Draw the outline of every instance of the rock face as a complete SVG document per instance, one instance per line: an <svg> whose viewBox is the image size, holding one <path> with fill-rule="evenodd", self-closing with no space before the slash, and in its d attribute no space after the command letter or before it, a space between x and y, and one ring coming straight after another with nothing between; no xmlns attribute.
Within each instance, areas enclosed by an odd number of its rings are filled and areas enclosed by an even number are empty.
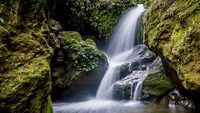
<svg viewBox="0 0 200 113"><path fill-rule="evenodd" d="M50 95L51 89L50 70L49 61L51 54L51 48L49 48L47 41L49 29L49 10L45 9L47 5L47 1L43 0L31 0L27 1L19 0L1 0L0 3L0 65L1 63L0 70L0 112L3 113L52 113L52 108Z"/></svg>
<svg viewBox="0 0 200 113"><path fill-rule="evenodd" d="M94 95L101 79L105 72L107 65L107 61L105 55L97 49L95 44L92 40L88 39L84 41L81 36L78 32L60 32L58 36L61 40L61 47L56 49L55 50L54 54L51 61L52 76L53 86L53 91L52 95L56 101L57 97L61 98L63 94L65 98L68 102L69 100L70 99L79 98L89 94L90 94L92 91ZM61 92L62 95L59 95L58 92Z"/></svg>
<svg viewBox="0 0 200 113"><path fill-rule="evenodd" d="M146 12L144 19L145 25L145 41L148 46L158 54L162 57L165 62L166 71L171 77L173 81L181 91L185 92L189 96L195 101L198 107L200 104L199 96L200 94L200 12L199 7L200 1L194 0L188 0L190 1L182 0L156 0Z"/></svg>
<svg viewBox="0 0 200 113"><path fill-rule="evenodd" d="M121 80L117 81L114 85L113 97L116 99L128 100L133 99L134 93L137 88L137 86L140 82L142 85L138 87L141 88L141 94L138 95L140 95L137 99L141 100L150 101L154 101L158 100L171 91L174 87L169 79L164 72L164 70L161 59L160 58L156 58L155 54L148 49L145 45L137 45L133 50L133 55L131 55L129 59L127 64L124 64L118 67L120 71L119 71Z"/></svg>

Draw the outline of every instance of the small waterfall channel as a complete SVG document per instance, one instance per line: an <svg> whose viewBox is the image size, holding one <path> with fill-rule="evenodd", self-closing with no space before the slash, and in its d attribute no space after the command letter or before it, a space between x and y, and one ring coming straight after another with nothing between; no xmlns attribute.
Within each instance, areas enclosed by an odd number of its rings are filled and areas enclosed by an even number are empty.
<svg viewBox="0 0 200 113"><path fill-rule="evenodd" d="M178 112L185 113L191 113L185 111L181 109L177 112L176 109L169 109L154 104L146 105L139 101L139 96L141 92L142 88L142 84L149 72L148 68L142 71L132 71L127 77L123 79L123 82L118 81L121 79L119 72L119 66L129 63L130 59L134 59L134 52L133 48L137 45L141 44L140 38L138 35L138 25L139 19L144 9L143 5L139 5L125 14L119 21L119 22L115 28L113 33L109 44L108 49L105 53L106 53L108 60L109 66L101 82L97 92L96 97L84 102L64 103L53 103L54 113L165 113L163 112L170 113L178 113ZM121 85L125 83L130 85L130 96L129 101L117 101L113 99L113 95L114 85L116 84Z"/></svg>
<svg viewBox="0 0 200 113"><path fill-rule="evenodd" d="M118 73L118 69L117 67L123 64L128 63L128 57L130 60L131 55L134 54L132 48L133 50L133 47L140 44L140 37L136 36L137 34L137 29L139 18L144 10L144 9L143 5L138 5L136 8L130 11L125 15L122 18L119 22L114 31L112 35L110 45L109 43L108 51L106 52L108 56L109 67L101 82L101 83L97 92L96 98L101 99L112 99L113 86L115 82L119 79ZM135 88L133 88L133 83L130 83L132 87L131 90L131 95L133 96L129 97L134 100L137 100L138 95L142 86L142 80L144 80L144 78L142 79L139 80L141 81L134 81L138 83L137 84ZM139 73L133 73L136 74L142 75ZM144 76L138 76L141 77L146 77Z"/></svg>

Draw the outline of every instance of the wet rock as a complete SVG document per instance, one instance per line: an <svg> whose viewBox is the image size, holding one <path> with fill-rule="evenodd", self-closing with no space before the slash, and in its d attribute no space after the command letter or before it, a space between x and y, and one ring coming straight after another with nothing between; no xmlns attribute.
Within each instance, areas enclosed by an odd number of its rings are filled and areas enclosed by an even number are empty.
<svg viewBox="0 0 200 113"><path fill-rule="evenodd" d="M51 27L50 23L49 12L47 4L49 3L49 0L29 0L25 1L5 0L0 0L0 11L1 15L0 20L4 23L0 24L0 112L3 113L53 113L52 104L50 95L51 91L50 66L49 65L50 58L52 54L52 50L49 46L47 42L48 37L50 32L49 29Z"/></svg>
<svg viewBox="0 0 200 113"><path fill-rule="evenodd" d="M60 44L61 40L59 36L58 37L58 33L62 30L62 27L58 21L52 19L51 21L52 25L51 29L50 38L49 42L52 48L57 49L55 48L60 48Z"/></svg>
<svg viewBox="0 0 200 113"><path fill-rule="evenodd" d="M156 58L154 53L149 50L145 45L137 45L133 50L134 55L133 53L128 59L129 59L127 64L124 64L118 67L120 70L119 74L120 78L114 85L113 94L114 99L125 100L136 99L148 101L154 101L161 98L164 95L173 89L174 87L171 82L166 75L163 66L161 58L159 57ZM135 96L134 98L134 93L141 93L142 94L137 94L137 99ZM137 90L141 90L137 92L136 91L136 88L141 88Z"/></svg>
<svg viewBox="0 0 200 113"><path fill-rule="evenodd" d="M166 106L173 105L177 106L181 106L191 110L194 110L195 108L195 106L192 100L180 94L179 90L176 89L174 90L167 95L163 98L163 101Z"/></svg>
<svg viewBox="0 0 200 113"><path fill-rule="evenodd" d="M149 73L145 80L144 79L143 86L142 94L141 97L142 95L142 100L153 101L159 100L161 98L169 92L174 89L174 87L170 79L166 76L163 65L162 66L162 61L160 57L159 57L150 65L149 66Z"/></svg>
<svg viewBox="0 0 200 113"><path fill-rule="evenodd" d="M200 97L199 99L200 91L200 53L200 31L199 33L200 25L200 14L196 12L199 8L200 1L192 0L188 1L172 0L155 0L147 11L144 17L144 25L145 31L144 29L145 40L146 44L163 59L166 70L166 72L178 89L194 101L198 109L200 109Z"/></svg>
<svg viewBox="0 0 200 113"><path fill-rule="evenodd" d="M143 81L146 77L148 75L148 71L144 70L145 71L134 71L130 74L128 75L124 78L123 79L116 82L115 82L113 90L113 98L119 100L133 100L134 98L134 93L136 93L138 92L135 92L136 87L139 87L140 89L140 91L138 93L142 92L141 91L142 86L142 82L139 81ZM138 96L138 97L134 99L140 99L140 94L139 93ZM138 86L139 85L141 86Z"/></svg>
<svg viewBox="0 0 200 113"><path fill-rule="evenodd" d="M135 71L138 70L146 70L148 65L154 61L155 59L156 58L154 53L149 50L147 46L143 45L139 45L135 47L132 52L133 54L128 57L127 63L124 64L118 67L120 71L120 78L122 78L127 75L131 73L134 69Z"/></svg>
<svg viewBox="0 0 200 113"><path fill-rule="evenodd" d="M62 28L62 27L58 21L52 19L51 24L52 22L52 32L56 34L63 29Z"/></svg>
<svg viewBox="0 0 200 113"><path fill-rule="evenodd" d="M60 48L60 41L58 37L57 37L55 33L50 33L50 41L49 42L52 48L57 49L55 48Z"/></svg>

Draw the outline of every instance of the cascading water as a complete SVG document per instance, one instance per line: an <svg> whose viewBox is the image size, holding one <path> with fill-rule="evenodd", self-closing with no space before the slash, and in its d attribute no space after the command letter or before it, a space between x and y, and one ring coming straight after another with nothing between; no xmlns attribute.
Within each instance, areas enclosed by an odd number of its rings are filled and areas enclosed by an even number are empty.
<svg viewBox="0 0 200 113"><path fill-rule="evenodd" d="M130 92L131 92L129 100L138 100L142 87L143 82L148 74L148 69L141 71L133 71L128 75L122 79L122 82L118 81L120 79L118 67L126 63L129 63L129 59L134 59L134 51L133 47L139 44L140 40L138 35L137 30L138 19L144 10L143 5L138 5L138 6L123 16L119 23L114 30L108 49L106 53L108 58L109 66L107 71L102 80L97 92L96 98L84 102L72 103L53 103L54 113L151 113L161 113L165 112L170 113L179 113L174 111L174 109L171 110L164 107L152 104L148 105L143 104L138 101L131 101L127 102L111 100L113 95L113 89L115 84L121 85L126 84L130 85ZM180 112L183 113L191 113L181 109ZM122 95L125 95L125 91L122 89Z"/></svg>
<svg viewBox="0 0 200 113"><path fill-rule="evenodd" d="M138 45L140 41L138 40L141 40L137 38L140 38L136 36L137 28L138 21L140 16L144 10L144 9L143 5L138 5L138 6L130 11L121 18L123 19L120 19L116 27L115 28L111 38L110 44L109 44L107 53L108 57L114 57L120 54L121 53L131 49L136 45Z"/></svg>
<svg viewBox="0 0 200 113"><path fill-rule="evenodd" d="M112 94L113 86L112 88L113 83L117 81L118 79L118 71L117 67L121 64L123 64L127 62L127 58L132 54L132 48L137 45L140 39L136 39L140 37L138 37L136 36L137 26L138 20L144 9L143 5L138 5L136 8L130 11L125 15L122 18L114 30L113 34L111 38L111 41L109 45L108 50L106 53L108 57L109 67L105 74L103 79L102 79L101 83L97 92L96 98L101 99L112 99Z"/></svg>

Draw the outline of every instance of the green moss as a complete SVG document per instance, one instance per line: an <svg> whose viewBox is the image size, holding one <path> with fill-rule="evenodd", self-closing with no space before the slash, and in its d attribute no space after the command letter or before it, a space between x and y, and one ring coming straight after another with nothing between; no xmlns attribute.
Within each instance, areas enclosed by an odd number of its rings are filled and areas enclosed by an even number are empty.
<svg viewBox="0 0 200 113"><path fill-rule="evenodd" d="M61 31L60 36L62 40L63 49L64 49L61 54L62 59L68 59L64 61L61 61L65 63L65 64L63 68L54 68L53 75L52 75L56 80L54 84L55 86L60 87L65 87L70 85L75 81L79 79L79 78L83 76L87 76L86 72L87 73L98 68L100 66L106 62L106 58L104 54L97 49L94 42L91 40L87 39L86 41L82 40L79 33L75 32L62 32Z"/></svg>
<svg viewBox="0 0 200 113"><path fill-rule="evenodd" d="M83 41L77 42L79 41L74 41L74 37L71 37L70 32L69 32L65 34L65 39L67 39L64 45L64 49L69 52L70 56L67 58L71 60L68 60L70 65L68 67L70 71L68 76L70 76L70 77L69 81L65 81L70 84L71 83L84 73L92 70L99 66L102 62L106 60L106 58L98 49L93 46L87 45L88 44L87 41Z"/></svg>
<svg viewBox="0 0 200 113"><path fill-rule="evenodd" d="M195 3L192 5L182 12L181 11L178 15L178 18L181 20L183 20L188 17L198 8L199 4L197 3Z"/></svg>
<svg viewBox="0 0 200 113"><path fill-rule="evenodd" d="M148 94L149 95L158 97L164 94L168 91L174 88L173 84L172 83L170 79L169 81L169 79L164 72L163 68L161 68L158 72L149 74L145 80L143 84L145 84L142 86L145 86L143 90L145 94Z"/></svg>
<svg viewBox="0 0 200 113"><path fill-rule="evenodd" d="M30 64L23 65L25 66L19 68L15 70L10 71L3 76L3 77L8 78L12 78L14 79L9 79L5 80L5 82L0 85L6 89L8 90L2 91L2 95L4 95L4 96L11 93L16 92L17 88L14 88L19 86L20 85L15 85L19 83L19 84L23 84L27 82L30 82L31 78L37 78L42 77L43 73L45 75L46 71L47 73L49 69L48 62L43 58L35 58L35 60L34 58ZM6 84L8 83L9 85ZM8 91L11 90L13 91Z"/></svg>
<svg viewBox="0 0 200 113"><path fill-rule="evenodd" d="M28 105L23 104L26 103L28 103L30 101L30 107L32 107L27 110L31 111L30 110L40 111L44 100L46 95L49 94L50 94L50 82L51 84L49 77L49 64L45 57L37 57L39 58L34 58L30 63L26 63L26 64L18 68L3 74L3 76L1 73L0 79L4 81L0 84L1 86L0 90L1 92L0 97L2 100L6 100L8 99L10 101L4 101L5 105L9 106L12 106L12 109L10 110L16 110L17 108L20 112L21 109L28 109L24 107ZM46 84L48 85L44 85L42 89L36 89L42 86L38 85L40 84ZM4 106L4 104L0 104L0 107ZM8 102L12 102L12 104L10 105L10 103ZM34 96L34 98L31 97ZM28 99L31 99L31 102L30 100ZM33 104L32 102L33 100Z"/></svg>
<svg viewBox="0 0 200 113"><path fill-rule="evenodd" d="M51 98L49 95L47 102L46 103L46 110L44 109L43 113L53 113L52 103Z"/></svg>
<svg viewBox="0 0 200 113"><path fill-rule="evenodd" d="M8 36L9 36L9 31L2 26L0 26L0 35L2 38Z"/></svg>
<svg viewBox="0 0 200 113"><path fill-rule="evenodd" d="M64 38L63 39L64 42L62 43L65 43L69 40L73 40L79 42L83 39L82 38L81 35L77 32L61 32L58 34L62 37L66 37Z"/></svg>
<svg viewBox="0 0 200 113"><path fill-rule="evenodd" d="M40 43L34 40L32 36L28 34L21 34L17 37L13 39L15 40L12 41L12 45L13 44L15 48L12 49L16 49L21 51L19 52L24 52L25 53L30 51L31 49L32 48L36 48L37 49L36 52L39 51L40 51Z"/></svg>
<svg viewBox="0 0 200 113"><path fill-rule="evenodd" d="M60 15L61 9L66 11L62 14L64 19L60 18L55 13L55 19L61 22L62 26L68 30L69 31L77 31L81 33L83 35L88 35L88 34L96 37L97 38L108 39L112 30L113 26L117 23L119 17L131 7L135 6L135 3L132 2L132 0L83 0L67 0L69 1L64 1L59 4L67 4L62 7L64 8L57 8Z"/></svg>
<svg viewBox="0 0 200 113"><path fill-rule="evenodd" d="M128 10L128 8L132 7L136 4L130 0L126 1L122 0L111 0L110 2L106 1L100 1L96 3L96 4L91 11L91 13L89 17L89 21L91 24L92 28L93 28L97 31L98 31L101 36L107 39L108 39L110 35L111 31L113 27L117 22L119 17ZM114 9L116 10L113 10Z"/></svg>
<svg viewBox="0 0 200 113"><path fill-rule="evenodd" d="M200 11L199 6L200 2L195 0L177 0L169 2L164 1L160 2L161 1L156 0L148 10L145 15L145 30L146 42L150 47L163 53L164 56L172 67L177 71L178 75L181 80L184 87L189 90L199 90L199 79L198 77L200 72L199 69L200 69L199 64L200 58L199 54L200 52L198 48L200 48L199 43L200 45L200 26L199 28L200 22Z"/></svg>
<svg viewBox="0 0 200 113"><path fill-rule="evenodd" d="M32 0L28 1L12 0L4 0L0 2L0 65L1 63L0 72L0 110L7 110L11 112L20 113L30 112L33 113L47 113L42 111L46 108L45 104L50 94L51 90L50 69L49 64L49 60L52 53L52 49L48 45L47 37L49 32L47 28L51 27L48 23L49 19L46 15L44 9L46 1L42 0ZM51 104L49 104L48 109L52 108Z"/></svg>
<svg viewBox="0 0 200 113"><path fill-rule="evenodd" d="M200 89L200 83L199 82L195 82L195 81L199 81L200 80L199 73L186 73L188 74L184 74L183 77L184 80L183 85L188 89L195 90Z"/></svg>
<svg viewBox="0 0 200 113"><path fill-rule="evenodd" d="M86 45L88 45L96 47L96 46L95 42L91 39L86 39L85 42Z"/></svg>

